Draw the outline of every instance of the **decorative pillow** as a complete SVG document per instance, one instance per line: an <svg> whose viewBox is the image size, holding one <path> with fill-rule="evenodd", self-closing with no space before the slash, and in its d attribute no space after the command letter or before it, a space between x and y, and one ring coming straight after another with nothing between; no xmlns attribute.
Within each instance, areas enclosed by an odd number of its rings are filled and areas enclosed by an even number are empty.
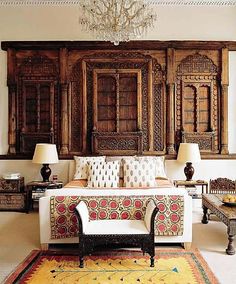
<svg viewBox="0 0 236 284"><path fill-rule="evenodd" d="M84 157L74 156L74 158L76 165L75 170L74 179L87 179L88 177L88 162L100 161L103 162L105 161L105 156L91 157Z"/></svg>
<svg viewBox="0 0 236 284"><path fill-rule="evenodd" d="M122 178L124 177L123 166L124 161L129 160L133 160L133 161L135 160L135 156L106 156L106 162L115 161L119 161L120 163L120 171L119 175L121 179ZM123 184L123 181L122 182Z"/></svg>
<svg viewBox="0 0 236 284"><path fill-rule="evenodd" d="M100 161L101 162L94 161L96 162L89 162L88 165L88 187L119 187L119 175L120 165L119 161L108 162L104 162Z"/></svg>
<svg viewBox="0 0 236 284"><path fill-rule="evenodd" d="M137 156L134 158L138 161L151 161L155 166L155 177L159 179L168 179L168 178L165 171L165 166L164 164L165 160L164 156Z"/></svg>
<svg viewBox="0 0 236 284"><path fill-rule="evenodd" d="M151 187L156 186L155 175L155 167L152 161L144 160L140 161L125 161L124 164L124 187Z"/></svg>

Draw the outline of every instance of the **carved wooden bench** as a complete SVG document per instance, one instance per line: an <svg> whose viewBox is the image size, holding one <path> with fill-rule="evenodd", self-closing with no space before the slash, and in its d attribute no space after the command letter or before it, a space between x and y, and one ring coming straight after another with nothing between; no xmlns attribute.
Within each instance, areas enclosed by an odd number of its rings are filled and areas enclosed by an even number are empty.
<svg viewBox="0 0 236 284"><path fill-rule="evenodd" d="M94 251L95 246L115 244L130 245L140 247L143 253L147 252L150 256L150 266L154 267L155 246L154 239L154 222L157 212L159 211L154 200L150 200L146 208L146 212L143 220L93 220L89 220L89 212L86 203L82 201L76 206L75 211L77 215L79 228L79 254L80 268L84 268L84 256L89 254Z"/></svg>

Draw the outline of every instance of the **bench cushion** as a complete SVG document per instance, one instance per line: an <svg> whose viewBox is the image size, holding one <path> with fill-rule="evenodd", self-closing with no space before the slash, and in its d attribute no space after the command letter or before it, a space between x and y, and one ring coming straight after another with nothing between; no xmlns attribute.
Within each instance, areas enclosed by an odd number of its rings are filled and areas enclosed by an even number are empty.
<svg viewBox="0 0 236 284"><path fill-rule="evenodd" d="M90 221L84 229L84 234L87 235L107 235L134 234L149 234L149 232L145 225L144 221L140 220L98 220L94 221Z"/></svg>

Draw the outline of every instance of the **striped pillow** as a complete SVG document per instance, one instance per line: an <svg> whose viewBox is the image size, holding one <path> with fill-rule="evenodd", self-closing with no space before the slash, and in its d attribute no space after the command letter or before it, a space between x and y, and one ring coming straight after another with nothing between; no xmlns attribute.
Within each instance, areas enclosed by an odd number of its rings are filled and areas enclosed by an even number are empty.
<svg viewBox="0 0 236 284"><path fill-rule="evenodd" d="M98 187L96 188L105 187L119 187L119 175L120 165L119 161L105 162L100 161L96 161L94 162L89 162L88 165L88 187Z"/></svg>

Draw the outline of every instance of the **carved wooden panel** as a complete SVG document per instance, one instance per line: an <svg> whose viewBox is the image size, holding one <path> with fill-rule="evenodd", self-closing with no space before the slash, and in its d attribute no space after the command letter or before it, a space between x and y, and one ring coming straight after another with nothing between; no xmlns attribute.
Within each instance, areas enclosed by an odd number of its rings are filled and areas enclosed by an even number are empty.
<svg viewBox="0 0 236 284"><path fill-rule="evenodd" d="M58 61L51 59L44 54L32 52L29 57L29 53L20 52L16 54L16 64L17 84L16 103L12 105L9 105L11 112L17 113L16 128L15 132L11 132L15 137L15 144L12 152L29 153L33 153L36 143L59 143L58 130L58 115L59 107L57 87L57 82L58 72L56 62Z"/></svg>
<svg viewBox="0 0 236 284"><path fill-rule="evenodd" d="M93 92L93 130L96 134L92 135L93 143L92 152L104 154L104 152L112 154L112 151L120 154L124 152L131 151L135 153L140 153L141 139L140 135L134 134L142 128L141 121L142 106L141 101L141 74L140 70L114 69L93 69Z"/></svg>
<svg viewBox="0 0 236 284"><path fill-rule="evenodd" d="M73 66L71 73L69 77L70 84L69 93L69 129L68 134L70 138L69 141L69 149L70 153L78 154L82 152L83 146L83 128L86 124L86 113L83 109L87 107L86 106L86 101L83 101L82 86L82 66L80 61ZM83 108L83 104L85 104L84 108Z"/></svg>
<svg viewBox="0 0 236 284"><path fill-rule="evenodd" d="M164 127L164 118L165 112L163 107L165 99L164 94L164 78L161 66L151 56L135 52L95 52L82 57L76 61L72 70L74 70L76 65L77 70L81 69L82 77L82 82L78 90L72 90L71 97L72 99L79 93L86 105L86 110L83 108L83 119L87 118L86 126L83 122L83 127L81 135L83 143L83 152L91 152L92 146L91 142L92 132L99 130L99 132L107 130L113 131L119 129L120 132L130 132L142 130L143 136L142 143L144 152L152 151L161 152L164 150L164 142L165 140L163 131ZM114 72L114 70L120 70L119 79L121 87L119 87L119 123L115 122L113 110L114 106L109 105L108 109L110 122L104 120L108 118L101 118L106 114L100 110L106 106L102 106L102 99L99 113L100 117L100 123L96 123L94 128L93 104L94 100L94 85L95 79L94 70L101 73L100 78L96 79L98 83L110 92L109 87L113 83L113 88L112 92L117 92L117 80L115 80L115 72L113 81L110 76L110 82L105 84L104 79L108 80L108 73ZM155 84L153 86L150 78L155 74L154 80ZM154 110L149 111L151 105L155 105ZM140 92L139 99L134 94L138 92ZM71 141L73 145L76 137L72 137ZM99 91L101 93L106 90L104 89ZM159 135L153 135L154 131ZM139 76L133 75L138 72ZM129 98L126 96L129 92ZM151 144L156 146L150 147Z"/></svg>
<svg viewBox="0 0 236 284"><path fill-rule="evenodd" d="M219 102L218 99L219 97L217 85L217 76L218 74L217 67L212 60L205 55L195 53L184 58L177 67L177 81L176 104L176 141L177 143L181 142L198 143L202 152L219 152L219 117L218 115L219 111L218 106Z"/></svg>
<svg viewBox="0 0 236 284"><path fill-rule="evenodd" d="M112 155L126 155L141 154L142 152L142 132L140 131L138 132L128 132L124 133L110 132L93 132L92 135L92 139L93 143L92 148L92 152L96 154L110 155L112 152Z"/></svg>
<svg viewBox="0 0 236 284"><path fill-rule="evenodd" d="M35 144L39 142L52 142L57 144L59 152L64 157L76 154L81 155L96 153L116 154L135 153L156 155L161 154L175 155L180 142L197 142L203 154L228 154L228 142L228 49L236 48L233 42L179 42L139 41L126 43L116 46L103 42L3 42L2 47L7 50L8 70L7 82L9 90L9 154L32 154Z"/></svg>
<svg viewBox="0 0 236 284"><path fill-rule="evenodd" d="M210 153L215 151L215 147L214 140L215 142L214 132L187 132L183 131L182 134L182 142L187 143L198 143L200 151Z"/></svg>

